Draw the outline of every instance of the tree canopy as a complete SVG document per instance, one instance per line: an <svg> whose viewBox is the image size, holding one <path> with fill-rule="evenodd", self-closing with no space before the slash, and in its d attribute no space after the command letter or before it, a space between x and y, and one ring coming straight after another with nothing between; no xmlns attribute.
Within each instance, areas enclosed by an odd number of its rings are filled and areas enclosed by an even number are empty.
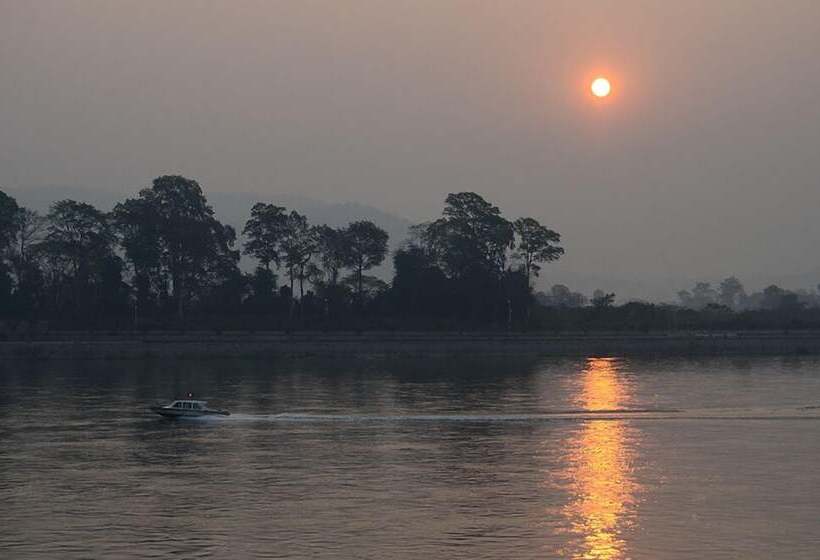
<svg viewBox="0 0 820 560"><path fill-rule="evenodd" d="M198 182L177 174L155 178L151 185L119 203L108 213L83 202L68 200L55 201L46 217L22 206L0 190L0 336L10 324L29 325L43 321L60 328L172 328L349 329L547 329L551 330L721 328L820 328L820 290L792 291L773 285L750 294L733 275L716 284L701 281L681 292L678 306L631 301L617 306L614 294L597 289L591 298L557 282L547 291L535 291L536 284L545 282L543 266L564 256L560 234L532 217L506 218L499 208L472 191L447 195L439 218L413 226L411 238L392 251L393 274L389 281L380 267L389 254L389 234L372 221L357 220L345 225L314 224L303 214L265 201L254 204L243 227L243 252L256 268L248 273L240 265L234 228L218 220ZM287 277L287 285L279 287L277 273Z"/></svg>
<svg viewBox="0 0 820 560"><path fill-rule="evenodd" d="M461 192L447 195L442 217L432 222L418 226L417 233L430 254L452 278L465 278L477 269L499 277L505 268L507 252L513 245L514 235L512 224L502 216L499 209L485 200L478 194L470 192Z"/></svg>
<svg viewBox="0 0 820 560"><path fill-rule="evenodd" d="M260 261L265 268L270 269L271 262L278 267L282 258L282 242L287 232L288 224L288 216L284 207L259 202L251 208L251 217L247 222L243 230L243 234L247 239L244 246L244 252Z"/></svg>
<svg viewBox="0 0 820 560"><path fill-rule="evenodd" d="M14 238L17 216L20 209L15 200L2 191L0 191L0 254L7 249Z"/></svg>
<svg viewBox="0 0 820 560"><path fill-rule="evenodd" d="M167 282L170 282L170 296L174 301L177 317L181 319L188 304L199 295L202 287L212 287L230 276L239 259L239 252L233 249L236 238L234 228L218 222L197 181L180 176L162 176L155 179L151 187L142 190L137 198L127 200L115 207L114 218L120 232L125 253L138 279L138 290L146 300L153 289L159 299L167 292Z"/></svg>
<svg viewBox="0 0 820 560"><path fill-rule="evenodd" d="M520 259L524 267L525 275L528 281L533 275L538 276L540 269L539 263L551 262L559 259L564 253L564 249L557 245L560 241L560 234L542 225L536 220L532 218L519 218L513 222L513 228L518 238L514 257Z"/></svg>
<svg viewBox="0 0 820 560"><path fill-rule="evenodd" d="M364 287L364 272L382 263L387 253L388 234L372 222L368 221L357 221L350 224L342 234L346 246L344 262L353 270L357 288L357 295L361 299Z"/></svg>

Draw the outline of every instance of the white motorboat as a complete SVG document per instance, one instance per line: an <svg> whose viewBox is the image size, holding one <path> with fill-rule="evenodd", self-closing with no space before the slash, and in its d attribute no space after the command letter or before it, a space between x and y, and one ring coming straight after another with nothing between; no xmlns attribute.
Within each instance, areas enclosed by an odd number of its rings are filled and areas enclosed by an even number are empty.
<svg viewBox="0 0 820 560"><path fill-rule="evenodd" d="M208 408L206 401L187 399L182 400L176 400L167 405L157 405L149 407L151 410L162 416L170 418L197 417L212 415L218 415L227 416L231 414L225 410Z"/></svg>

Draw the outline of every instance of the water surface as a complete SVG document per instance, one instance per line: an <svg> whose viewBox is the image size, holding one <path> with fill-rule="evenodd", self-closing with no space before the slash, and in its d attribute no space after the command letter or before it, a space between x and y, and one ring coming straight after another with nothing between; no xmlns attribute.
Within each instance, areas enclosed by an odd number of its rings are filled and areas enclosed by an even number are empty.
<svg viewBox="0 0 820 560"><path fill-rule="evenodd" d="M571 558L575 559L818 558L820 547L820 378L820 362L813 359L762 358L689 360L469 358L395 359L375 358L346 360L21 362L0 365L0 558ZM150 414L147 405L190 392L234 413L229 418L171 421Z"/></svg>

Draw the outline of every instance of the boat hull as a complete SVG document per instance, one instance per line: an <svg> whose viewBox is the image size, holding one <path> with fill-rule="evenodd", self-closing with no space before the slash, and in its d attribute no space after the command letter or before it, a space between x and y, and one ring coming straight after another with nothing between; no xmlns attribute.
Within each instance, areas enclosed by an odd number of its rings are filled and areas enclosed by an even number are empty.
<svg viewBox="0 0 820 560"><path fill-rule="evenodd" d="M149 408L154 412L166 418L193 418L207 416L228 416L230 415L229 411L209 409L202 410L178 409L161 406L153 406Z"/></svg>

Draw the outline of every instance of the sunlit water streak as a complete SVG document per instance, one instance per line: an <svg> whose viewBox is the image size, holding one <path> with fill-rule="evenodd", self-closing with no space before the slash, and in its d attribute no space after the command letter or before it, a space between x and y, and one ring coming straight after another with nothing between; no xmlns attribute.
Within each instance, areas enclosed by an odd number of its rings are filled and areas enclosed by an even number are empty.
<svg viewBox="0 0 820 560"><path fill-rule="evenodd" d="M622 420L614 419L608 422L587 422L579 433L567 443L568 455L568 466L565 473L571 493L571 499L564 509L573 533L581 537L581 545L563 551L570 557L586 560L618 560L626 557L626 544L622 535L623 529L634 523L637 496L641 489L632 472L632 462L638 450L634 445L628 445L627 439L636 440L633 428L627 427ZM632 400L619 376L618 361L611 359L590 359L581 375L582 390L577 398L578 404L588 411L614 410L627 404Z"/></svg>

